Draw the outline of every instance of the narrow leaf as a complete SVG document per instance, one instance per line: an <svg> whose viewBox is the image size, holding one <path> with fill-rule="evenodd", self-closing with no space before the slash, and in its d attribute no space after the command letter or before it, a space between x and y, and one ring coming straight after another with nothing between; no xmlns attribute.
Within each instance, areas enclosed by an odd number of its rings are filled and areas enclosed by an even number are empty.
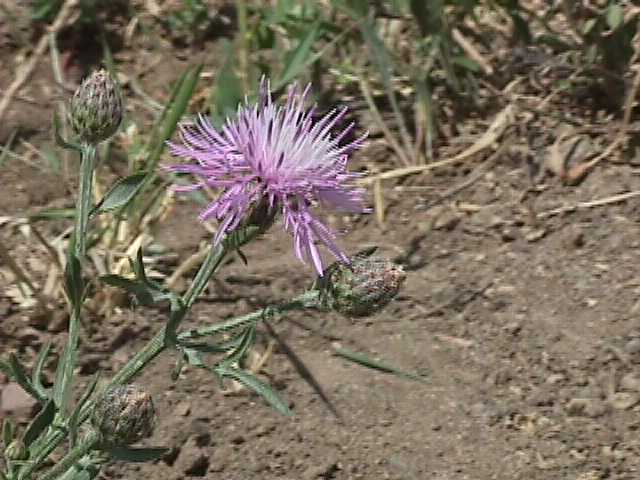
<svg viewBox="0 0 640 480"><path fill-rule="evenodd" d="M47 208L35 212L28 215L29 220L48 220L67 219L75 217L75 208Z"/></svg>
<svg viewBox="0 0 640 480"><path fill-rule="evenodd" d="M49 400L40 411L27 428L24 435L23 440L24 445L28 448L49 426L53 421L56 412L55 403L53 400Z"/></svg>
<svg viewBox="0 0 640 480"><path fill-rule="evenodd" d="M237 61L237 56L232 43L226 40L223 40L222 48L225 60L216 76L217 79L215 88L211 92L209 100L209 104L214 115L214 120L216 124L220 124L224 121L225 117L232 115L238 105L242 100L245 92L242 91L242 83L235 70Z"/></svg>
<svg viewBox="0 0 640 480"><path fill-rule="evenodd" d="M407 372L381 361L375 360L364 354L337 347L334 351L336 355L363 366L385 373L389 373L404 378L426 383L425 379L421 376L415 373Z"/></svg>
<svg viewBox="0 0 640 480"><path fill-rule="evenodd" d="M616 3L611 3L607 9L606 16L607 23L612 30L616 30L622 23L624 19L624 10L620 5Z"/></svg>
<svg viewBox="0 0 640 480"><path fill-rule="evenodd" d="M67 259L67 263L64 276L65 280L65 290L74 309L79 309L81 303L85 288L81 273L81 265L79 259L74 254L70 253Z"/></svg>
<svg viewBox="0 0 640 480"><path fill-rule="evenodd" d="M202 69L202 65L197 67L188 69L183 75L181 79L172 93L172 100L167 106L161 117L162 119L157 132L148 145L147 150L149 153L146 164L146 170L150 172L155 172L161 154L165 147L165 142L171 137L175 130L180 119L186 110L193 94ZM155 173L150 173L145 180L145 185L150 183L155 177Z"/></svg>
<svg viewBox="0 0 640 480"><path fill-rule="evenodd" d="M13 353L9 355L10 376L29 394L42 403L46 402L47 399L39 394L30 381L23 366L19 362L16 356Z"/></svg>
<svg viewBox="0 0 640 480"><path fill-rule="evenodd" d="M108 451L113 459L128 462L147 462L157 460L166 454L170 450L165 447L133 448L126 448L123 447L119 448L114 448Z"/></svg>
<svg viewBox="0 0 640 480"><path fill-rule="evenodd" d="M99 377L99 372L96 372L93 377L76 406L69 420L69 430L71 445L73 446L76 444L80 415L82 409L89 399L95 390Z"/></svg>
<svg viewBox="0 0 640 480"><path fill-rule="evenodd" d="M261 381L253 375L247 372L238 369L225 366L219 366L213 370L222 377L226 377L231 378L241 383L255 392L262 397L274 408L283 415L291 416L292 412L287 405L276 392L269 386Z"/></svg>
<svg viewBox="0 0 640 480"><path fill-rule="evenodd" d="M147 172L140 172L118 180L105 195L98 205L93 208L89 216L109 212L124 207L131 201L141 188L147 175Z"/></svg>
<svg viewBox="0 0 640 480"><path fill-rule="evenodd" d="M2 435L3 443L5 448L9 446L13 440L14 436L15 428L13 424L9 418L5 418L3 422L2 431Z"/></svg>
<svg viewBox="0 0 640 480"><path fill-rule="evenodd" d="M51 348L51 342L46 342L40 350L40 351L36 360L35 365L32 372L32 383L41 396L46 397L48 396L47 391L42 382L42 372L47 358Z"/></svg>
<svg viewBox="0 0 640 480"><path fill-rule="evenodd" d="M220 364L228 366L241 361L254 343L256 334L255 323L247 327L238 337L238 344Z"/></svg>
<svg viewBox="0 0 640 480"><path fill-rule="evenodd" d="M312 47L319 36L321 29L321 20L319 19L311 25L306 33L300 40L297 46L289 55L280 79L278 84L286 84L302 72L306 65L306 59L310 56Z"/></svg>

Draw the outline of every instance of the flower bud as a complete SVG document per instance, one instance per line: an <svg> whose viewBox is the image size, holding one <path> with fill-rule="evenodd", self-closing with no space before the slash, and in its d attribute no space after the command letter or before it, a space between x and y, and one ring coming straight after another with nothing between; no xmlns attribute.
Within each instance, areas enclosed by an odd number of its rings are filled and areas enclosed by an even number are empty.
<svg viewBox="0 0 640 480"><path fill-rule="evenodd" d="M70 115L69 119L72 130L81 140L91 144L97 144L111 137L116 131L121 123L123 110L122 97L118 85L107 71L101 69L85 79L75 92L70 105Z"/></svg>
<svg viewBox="0 0 640 480"><path fill-rule="evenodd" d="M151 396L142 388L134 384L115 386L109 388L96 403L92 416L92 424L99 434L103 445L108 446L126 446L150 436L154 429L156 417L155 410Z"/></svg>
<svg viewBox="0 0 640 480"><path fill-rule="evenodd" d="M346 316L366 316L377 312L389 303L397 294L405 278L405 274L401 267L383 258L375 257L355 256L350 265L335 263L327 269L326 288L326 299L330 307Z"/></svg>

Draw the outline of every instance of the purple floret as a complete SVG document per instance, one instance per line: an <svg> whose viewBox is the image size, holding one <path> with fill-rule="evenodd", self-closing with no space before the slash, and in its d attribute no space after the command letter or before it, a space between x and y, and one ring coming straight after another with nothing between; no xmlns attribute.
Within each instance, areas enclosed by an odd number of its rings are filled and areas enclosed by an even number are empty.
<svg viewBox="0 0 640 480"><path fill-rule="evenodd" d="M263 79L259 101L254 105L240 105L235 119L226 121L220 132L216 130L204 116L199 116L197 123L181 124L180 129L182 143L170 143L171 154L196 162L191 164L168 166L169 171L191 174L199 180L196 184L175 188L180 191L191 191L207 186L221 189L221 195L201 212L200 217L202 221L214 218L221 222L214 241L218 243L246 219L254 206L265 199L270 209L281 209L286 231L293 235L296 256L305 263L310 258L321 276L324 268L315 242L323 243L338 260L348 264L350 260L335 242L336 234L312 213L312 207L318 203L338 210L357 213L367 211L363 202L364 191L353 184L359 174L347 172L348 156L362 145L366 135L343 145L343 140L354 128L353 122L337 135L330 133L346 114L347 108L334 109L319 119L314 118L316 108L306 109L305 102L310 89L310 85L301 93L296 85L290 88L286 104L282 106L273 103L268 83Z"/></svg>

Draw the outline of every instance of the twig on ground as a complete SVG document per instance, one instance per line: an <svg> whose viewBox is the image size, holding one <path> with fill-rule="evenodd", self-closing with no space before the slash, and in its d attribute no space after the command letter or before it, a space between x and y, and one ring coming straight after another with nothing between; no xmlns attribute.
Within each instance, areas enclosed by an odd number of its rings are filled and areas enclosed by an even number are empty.
<svg viewBox="0 0 640 480"><path fill-rule="evenodd" d="M640 191L632 191L592 201L584 202L580 202L572 205L560 207L542 212L537 214L535 218L539 220L566 213L572 213L576 211L612 204L619 203L640 196Z"/></svg>

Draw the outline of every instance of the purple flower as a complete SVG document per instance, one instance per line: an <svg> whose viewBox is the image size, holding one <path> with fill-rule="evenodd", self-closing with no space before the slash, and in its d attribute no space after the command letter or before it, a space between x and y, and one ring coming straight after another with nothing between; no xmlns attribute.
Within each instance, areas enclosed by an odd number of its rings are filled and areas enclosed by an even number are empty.
<svg viewBox="0 0 640 480"><path fill-rule="evenodd" d="M172 171L192 174L198 179L197 183L176 189L183 191L195 190L206 186L222 189L221 195L200 213L201 220L215 218L221 222L215 238L216 244L242 223L259 202L266 202L270 211L281 210L285 229L293 235L296 256L305 263L310 258L318 272L322 276L323 266L316 242L323 243L338 260L348 264L350 259L335 243L336 234L312 213L312 208L318 204L349 212L365 212L362 189L354 187L354 180L359 174L347 172L348 156L363 144L365 135L349 143L342 142L354 127L353 122L335 136L331 131L345 117L346 107L334 109L317 120L315 108L305 109L305 101L310 89L310 84L301 94L297 86L290 87L286 105L273 104L268 82L262 80L259 99L256 105L239 105L235 120L228 119L219 132L201 115L195 124L183 124L180 128L182 144L169 144L174 155L196 162L168 167Z"/></svg>

